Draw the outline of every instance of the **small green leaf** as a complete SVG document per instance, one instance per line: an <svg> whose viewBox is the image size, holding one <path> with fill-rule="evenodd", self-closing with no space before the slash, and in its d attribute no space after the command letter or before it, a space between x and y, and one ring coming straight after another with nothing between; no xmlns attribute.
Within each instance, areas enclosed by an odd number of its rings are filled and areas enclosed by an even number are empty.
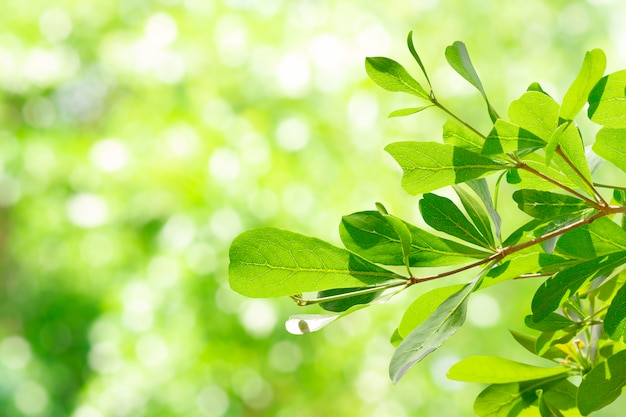
<svg viewBox="0 0 626 417"><path fill-rule="evenodd" d="M429 192L447 186L464 182L481 177L491 172L509 168L508 166L494 161L462 148L450 145L431 142L397 142L386 146L385 150L395 159L403 170L402 184L404 189L410 194L414 195Z"/></svg>
<svg viewBox="0 0 626 417"><path fill-rule="evenodd" d="M388 265L403 265L404 261L400 239L395 231L378 211L364 211L344 216L340 225L340 236L344 245L351 251L373 262ZM441 238L405 222L411 233L411 253L409 259L411 267L429 267L454 265L475 259L479 259L489 256L489 253L463 245L453 241Z"/></svg>
<svg viewBox="0 0 626 417"><path fill-rule="evenodd" d="M408 226L400 219L392 215L387 214L383 214L383 217L394 230L397 236L399 237L402 251L403 262L407 269L408 275L411 276L410 265L411 267L410 258L412 247L412 234Z"/></svg>
<svg viewBox="0 0 626 417"><path fill-rule="evenodd" d="M331 300L332 301L319 302L320 307L327 311L338 312L342 312L356 305L364 304L368 304L380 296L384 292L384 288L377 291L360 294L349 297ZM361 291L362 287L356 288L336 288L317 292L317 298L321 299L341 295L349 294Z"/></svg>
<svg viewBox="0 0 626 417"><path fill-rule="evenodd" d="M538 149L545 146L546 142L529 131L521 128L515 124L498 119L495 123L484 144L481 153L484 155L497 155L528 150Z"/></svg>
<svg viewBox="0 0 626 417"><path fill-rule="evenodd" d="M429 106L416 107L401 109L394 111L388 115L389 118L398 117L402 117L415 114L433 106L434 105L427 105Z"/></svg>
<svg viewBox="0 0 626 417"><path fill-rule="evenodd" d="M448 298L419 326L409 333L396 350L390 363L389 372L393 383L397 383L411 367L438 348L446 341L463 325L466 315L468 298L479 283L482 277L489 269L485 268L474 280L467 284L459 291Z"/></svg>
<svg viewBox="0 0 626 417"><path fill-rule="evenodd" d="M557 127L557 128L552 134L545 148L545 157L546 165L549 166L552 158L556 149L560 144L563 139L564 133L571 125L571 123L564 123Z"/></svg>
<svg viewBox="0 0 626 417"><path fill-rule="evenodd" d="M476 194L480 199L485 207L491 219L491 221L495 229L495 234L498 241L501 241L501 219L495 207L486 179L481 178L479 179L471 180L466 183ZM496 185L496 193L497 195L498 185Z"/></svg>
<svg viewBox="0 0 626 417"><path fill-rule="evenodd" d="M347 250L341 249L321 240L291 232L272 228L261 228L245 232L234 239L230 248L229 280L232 289L248 297L277 297L336 288L350 288L382 285L395 280L406 280L406 278L371 263Z"/></svg>
<svg viewBox="0 0 626 417"><path fill-rule="evenodd" d="M596 154L610 162L622 170L626 172L626 128L620 129L606 128L606 127L599 130L596 136L596 140L593 146L593 150Z"/></svg>
<svg viewBox="0 0 626 417"><path fill-rule="evenodd" d="M490 104L488 100L481 81L470 59L468 52L464 43L459 41L457 41L446 48L445 53L446 58L451 67L460 75L473 85L482 95L488 107L488 113L493 123L500 117Z"/></svg>
<svg viewBox="0 0 626 417"><path fill-rule="evenodd" d="M406 337L411 332L420 325L448 298L459 291L464 287L462 283L457 285L446 286L436 288L418 297L408 308L405 312L398 327L398 332L402 338Z"/></svg>
<svg viewBox="0 0 626 417"><path fill-rule="evenodd" d="M604 321L604 331L608 334L611 339L618 341L623 338L626 330L626 285L624 285L616 293L607 311Z"/></svg>
<svg viewBox="0 0 626 417"><path fill-rule="evenodd" d="M512 102L509 108L508 114L511 121L522 129L530 132L544 141L548 141L557 127L558 121L559 105L551 98L545 94L539 92L531 91L523 94L519 99Z"/></svg>
<svg viewBox="0 0 626 417"><path fill-rule="evenodd" d="M563 234L560 238L556 246L556 252L570 257L581 259L593 259L608 254L626 250L626 232L621 227L611 220L607 218L600 218L589 225L585 225Z"/></svg>
<svg viewBox="0 0 626 417"><path fill-rule="evenodd" d="M620 351L610 357L605 361L594 367L591 371L584 375L578 391L577 401L580 412L585 416L594 411L602 409L617 399L621 394L626 384L626 351Z"/></svg>
<svg viewBox="0 0 626 417"><path fill-rule="evenodd" d="M463 206L476 228L489 244L490 249L491 248L495 247L495 242L492 230L491 222L491 218L484 205L479 202L467 191L461 185L455 185L453 188L459 197Z"/></svg>
<svg viewBox="0 0 626 417"><path fill-rule="evenodd" d="M567 374L570 370L565 367L558 366L547 368L530 365L498 357L490 356L473 356L464 359L451 367L447 374L448 378L453 380L469 382L494 383L501 384L534 380Z"/></svg>
<svg viewBox="0 0 626 417"><path fill-rule="evenodd" d="M534 218L547 220L583 211L589 209L589 207L586 202L577 198L563 194L554 193L545 191L529 190L519 190L513 193L513 200L517 203L520 210Z"/></svg>
<svg viewBox="0 0 626 417"><path fill-rule="evenodd" d="M534 322L532 314L525 317L525 323L527 327L544 332L552 332L566 328L575 324L572 320L560 314L556 313L551 313L543 320L538 322Z"/></svg>
<svg viewBox="0 0 626 417"><path fill-rule="evenodd" d="M622 70L603 77L598 82L592 90L589 96L589 101L588 116L594 122L603 126L611 128L626 128L626 70Z"/></svg>
<svg viewBox="0 0 626 417"><path fill-rule="evenodd" d="M533 82L527 87L527 91L532 91L541 93L549 96L549 95L542 87L538 82Z"/></svg>
<svg viewBox="0 0 626 417"><path fill-rule="evenodd" d="M366 71L369 77L378 85L387 91L396 92L402 92L414 95L431 102L430 96L418 82L413 78L409 74L399 63L391 59L383 57L367 57L365 63Z"/></svg>
<svg viewBox="0 0 626 417"><path fill-rule="evenodd" d="M479 246L490 248L491 244L474 226L451 200L428 192L419 203L420 211L425 222L436 230L443 232Z"/></svg>
<svg viewBox="0 0 626 417"><path fill-rule="evenodd" d="M482 148L484 139L474 131L466 126L463 125L454 120L450 119L445 122L443 129L443 141L447 144L467 149L476 153L479 153L481 148Z"/></svg>
<svg viewBox="0 0 626 417"><path fill-rule="evenodd" d="M609 273L616 268L626 263L626 252L622 251L579 263L574 266L563 270L547 280L539 287L532 300L533 321L539 322L547 318L549 314L559 308L562 301L570 297L585 283L597 276Z"/></svg>
<svg viewBox="0 0 626 417"><path fill-rule="evenodd" d="M430 86L431 86L431 82L430 81L427 73L421 59L416 51L416 50L413 43L413 33L414 32L410 31L407 37L407 45L410 52L420 67L429 85Z"/></svg>
<svg viewBox="0 0 626 417"><path fill-rule="evenodd" d="M602 77L606 67L606 57L603 51L599 49L595 49L586 53L584 59L581 69L577 77L564 96L559 116L562 120L573 120L576 115L581 111L589 96L593 88Z"/></svg>

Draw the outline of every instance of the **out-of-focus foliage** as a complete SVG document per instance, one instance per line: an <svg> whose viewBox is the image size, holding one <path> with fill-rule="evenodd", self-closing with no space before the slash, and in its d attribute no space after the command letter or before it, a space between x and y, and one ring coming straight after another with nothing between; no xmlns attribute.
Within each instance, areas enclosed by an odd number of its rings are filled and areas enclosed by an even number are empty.
<svg viewBox="0 0 626 417"><path fill-rule="evenodd" d="M612 0L511 2L443 0L370 2L310 0L197 0L39 1L4 0L0 6L0 408L2 416L277 416L358 415L365 416L454 415L478 393L442 378L446 369L460 358L458 351L444 350L424 362L430 372L414 373L392 389L385 373L392 346L381 335L390 333L403 309L392 304L379 307L375 315L353 315L317 334L297 338L286 333L282 324L293 305L246 299L231 292L226 282L228 244L240 231L260 225L276 225L337 242L340 214L372 206L377 199L408 220L418 207L406 207L393 161L381 151L386 143L438 129L442 120L438 116L387 120L387 113L410 102L381 93L366 79L363 57L405 54L401 40L410 29L441 97L453 98L458 112L487 126L482 99L444 64L443 47L458 39L465 41L490 95L503 101L490 103L499 110L534 81L561 97L585 50L601 47L611 59L606 72L624 67L624 5ZM525 299L502 306L488 291L472 301L468 323L479 330L457 334L465 354L497 352L505 335L501 318L526 307ZM620 415L619 403L603 415Z"/></svg>

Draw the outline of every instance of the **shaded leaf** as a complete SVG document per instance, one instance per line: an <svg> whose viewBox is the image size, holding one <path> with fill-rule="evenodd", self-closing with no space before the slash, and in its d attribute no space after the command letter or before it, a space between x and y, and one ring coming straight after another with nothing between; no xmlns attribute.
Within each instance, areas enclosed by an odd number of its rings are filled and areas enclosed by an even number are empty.
<svg viewBox="0 0 626 417"><path fill-rule="evenodd" d="M489 247L496 247L491 225L491 218L484 205L482 204L461 186L452 186L459 197L463 206L476 228L489 244Z"/></svg>
<svg viewBox="0 0 626 417"><path fill-rule="evenodd" d="M338 312L343 312L353 306L363 304L368 304L380 296L384 292L384 288L380 290L352 296L319 303L320 307L327 311ZM317 292L317 298L321 299L339 295L351 294L364 289L361 287L356 288L335 288Z"/></svg>
<svg viewBox="0 0 626 417"><path fill-rule="evenodd" d="M559 106L552 98L545 94L535 91L531 91L523 94L519 99L512 102L509 108L508 114L510 121L523 129L530 132L536 136L547 142L550 138L557 127L558 122Z"/></svg>
<svg viewBox="0 0 626 417"><path fill-rule="evenodd" d="M604 329L611 339L618 341L623 338L626 330L626 285L623 285L616 293L607 311L604 321Z"/></svg>
<svg viewBox="0 0 626 417"><path fill-rule="evenodd" d="M588 115L591 120L596 123L611 128L626 128L626 70L622 70L603 77L595 86L590 93L588 103L589 101Z"/></svg>
<svg viewBox="0 0 626 417"><path fill-rule="evenodd" d="M606 57L603 51L599 49L586 52L582 66L575 80L566 93L563 99L559 116L563 120L573 120L576 115L581 111L589 96L593 88L602 77L606 67Z"/></svg>
<svg viewBox="0 0 626 417"><path fill-rule="evenodd" d="M546 318L539 322L535 322L532 315L525 316L525 323L527 327L544 332L551 332L563 329L567 327L571 326L575 324L572 320L560 314L556 313L550 313Z"/></svg>
<svg viewBox="0 0 626 417"><path fill-rule="evenodd" d="M442 345L447 340L463 325L466 315L468 297L474 290L487 270L486 267L474 280L467 284L459 291L448 298L419 326L409 333L396 350L390 363L389 372L393 383L397 383L406 372L415 364Z"/></svg>
<svg viewBox="0 0 626 417"><path fill-rule="evenodd" d="M577 198L572 196L544 191L530 190L519 190L513 193L513 198L516 202L520 210L534 218L541 219L551 219L564 216L564 215L576 213L589 209L589 207L586 202Z"/></svg>
<svg viewBox="0 0 626 417"><path fill-rule="evenodd" d="M378 85L387 91L408 93L430 101L430 96L418 82L412 77L408 73L399 63L391 59L383 57L368 57L365 61L365 66L368 76Z"/></svg>
<svg viewBox="0 0 626 417"><path fill-rule="evenodd" d="M617 399L621 394L626 384L626 351L620 351L615 354L596 366L584 376L579 387L577 399L578 407L583 415L587 415L594 411L602 409Z"/></svg>
<svg viewBox="0 0 626 417"><path fill-rule="evenodd" d="M448 198L429 193L427 193L419 203L420 211L425 222L436 230L443 232L479 246L490 247L490 243L465 216L455 204Z"/></svg>
<svg viewBox="0 0 626 417"><path fill-rule="evenodd" d="M495 230L495 234L498 241L501 241L501 219L495 207L486 179L481 178L479 179L471 180L466 183L476 194L480 199L487 210Z"/></svg>
<svg viewBox="0 0 626 417"><path fill-rule="evenodd" d="M318 239L287 231L271 228L261 228L245 232L234 239L230 248L229 280L232 289L248 297L276 297L329 289L374 286L405 278L371 263L355 254Z"/></svg>
<svg viewBox="0 0 626 417"><path fill-rule="evenodd" d="M626 262L626 252L622 251L583 262L559 272L542 284L534 295L532 302L533 320L537 322L544 320L552 312L559 308L561 302L571 296L586 282L592 279L596 276L609 273L613 270Z"/></svg>
<svg viewBox="0 0 626 417"><path fill-rule="evenodd" d="M373 262L388 265L403 265L404 261L400 239L395 231L378 211L364 211L344 216L340 225L340 236L344 245L350 250ZM411 252L409 257L410 267L425 267L453 265L489 256L489 253L460 244L434 235L408 223L404 222L411 233Z"/></svg>
<svg viewBox="0 0 626 417"><path fill-rule="evenodd" d="M469 382L494 383L501 384L526 381L549 378L554 376L567 374L570 370L564 367L558 366L546 368L522 363L494 356L473 356L464 359L452 366L448 372L447 377L453 380Z"/></svg>
<svg viewBox="0 0 626 417"><path fill-rule="evenodd" d="M515 124L498 119L495 123L484 144L481 153L484 155L496 155L540 148L546 146L546 142L542 139L538 137L531 132L521 128Z"/></svg>
<svg viewBox="0 0 626 417"><path fill-rule="evenodd" d="M620 129L606 128L606 127L599 130L596 136L596 140L593 146L593 151L598 155L616 166L626 173L626 128Z"/></svg>
<svg viewBox="0 0 626 417"><path fill-rule="evenodd" d="M385 150L395 159L403 170L402 186L408 193L414 195L429 192L446 186L465 182L469 180L481 177L493 171L506 169L509 167L462 148L450 145L431 142L397 142L386 146Z"/></svg>
<svg viewBox="0 0 626 417"><path fill-rule="evenodd" d="M445 53L446 58L451 67L477 89L483 97L487 105L489 115L493 123L500 117L490 104L488 100L481 81L470 59L468 52L464 43L459 41L457 41L446 48Z"/></svg>

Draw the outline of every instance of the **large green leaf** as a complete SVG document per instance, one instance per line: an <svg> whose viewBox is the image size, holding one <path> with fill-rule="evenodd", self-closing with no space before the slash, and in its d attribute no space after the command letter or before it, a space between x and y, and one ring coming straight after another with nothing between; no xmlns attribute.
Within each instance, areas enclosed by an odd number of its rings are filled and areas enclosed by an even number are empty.
<svg viewBox="0 0 626 417"><path fill-rule="evenodd" d="M445 55L448 62L454 70L474 86L482 95L487 105L490 118L494 123L499 117L498 115L491 105L488 100L481 81L470 59L468 52L464 43L459 41L457 41L446 48Z"/></svg>
<svg viewBox="0 0 626 417"><path fill-rule="evenodd" d="M399 236L392 226L386 221L382 214L376 211L365 211L351 214L343 217L339 230L342 241L347 249L364 257L372 262L388 265L404 265L402 247ZM454 265L476 259L488 257L489 253L441 238L405 222L407 227L411 233L411 250L408 263L413 267L429 267Z"/></svg>
<svg viewBox="0 0 626 417"><path fill-rule="evenodd" d="M234 239L230 248L230 257L229 274L231 289L250 297L274 297L294 295L304 292L319 291L334 288L346 288L372 286L377 286L393 280L406 279L398 275L371 263L357 255L318 239L287 231L271 228L261 228L245 232Z"/></svg>
<svg viewBox="0 0 626 417"><path fill-rule="evenodd" d="M577 77L564 96L559 115L561 119L568 120L573 120L576 115L581 111L589 96L593 88L602 77L606 67L606 57L603 51L599 49L595 49L586 53L584 59L581 69Z"/></svg>
<svg viewBox="0 0 626 417"><path fill-rule="evenodd" d="M623 338L626 331L626 285L623 285L616 293L607 311L604 321L604 330L612 340L619 340Z"/></svg>
<svg viewBox="0 0 626 417"><path fill-rule="evenodd" d="M507 169L508 166L494 161L478 154L456 146L431 142L399 142L388 145L385 149L398 163L403 170L402 185L407 192L413 195L429 192L447 186L465 182L469 180L481 177L493 171Z"/></svg>
<svg viewBox="0 0 626 417"><path fill-rule="evenodd" d="M621 394L626 384L626 351L620 351L595 367L583 377L582 381L579 387L577 399L579 409L583 415L587 415L594 411L602 409L617 399Z"/></svg>
<svg viewBox="0 0 626 417"><path fill-rule="evenodd" d="M495 242L492 230L491 218L484 204L481 203L460 185L452 186L460 199L463 206L476 228L489 244L489 247L495 247Z"/></svg>
<svg viewBox="0 0 626 417"><path fill-rule="evenodd" d="M546 142L531 132L521 128L515 124L498 119L495 123L484 144L481 153L484 155L496 155L521 151L541 148L545 146Z"/></svg>
<svg viewBox="0 0 626 417"><path fill-rule="evenodd" d="M530 132L544 141L548 141L557 127L558 123L559 105L549 96L539 92L531 91L525 93L517 100L513 101L510 105L508 113L510 121L523 129Z"/></svg>
<svg viewBox="0 0 626 417"><path fill-rule="evenodd" d="M464 287L462 283L457 285L446 286L436 288L418 297L408 308L405 312L398 327L398 333L403 339L412 331L421 324L448 298L459 291Z"/></svg>
<svg viewBox="0 0 626 417"><path fill-rule="evenodd" d="M609 128L606 127L599 130L596 136L596 140L593 146L593 151L598 155L610 162L622 170L626 172L626 128L619 129Z"/></svg>
<svg viewBox="0 0 626 417"><path fill-rule="evenodd" d="M467 149L474 152L479 153L483 145L484 139L473 130L452 119L448 119L443 126L443 141L447 144Z"/></svg>
<svg viewBox="0 0 626 417"><path fill-rule="evenodd" d="M524 189L513 192L513 198L516 202L520 210L534 218L541 219L551 219L570 214L577 213L589 209L589 207L586 202L575 197L551 192Z"/></svg>
<svg viewBox="0 0 626 417"><path fill-rule="evenodd" d="M576 388L570 382L566 380L564 375L558 375L549 379L515 383L501 384L490 385L478 395L474 404L474 411L478 417L514 417L519 416L528 417L538 415L533 410L538 398L538 390L542 390L546 394L554 389L555 394L553 398L558 395L569 394L570 400L570 405L575 397ZM570 409L569 405L563 404L561 409ZM560 404L564 403L561 399Z"/></svg>
<svg viewBox="0 0 626 417"><path fill-rule="evenodd" d="M469 296L474 290L488 269L486 267L478 276L459 291L448 298L438 306L436 310L404 339L397 348L392 358L389 369L390 377L394 383L398 382L405 373L415 364L438 348L454 334L463 324L466 318L467 304Z"/></svg>
<svg viewBox="0 0 626 417"><path fill-rule="evenodd" d="M569 368L558 366L547 368L530 365L498 357L490 356L473 356L464 359L452 366L446 375L450 379L459 381L503 384L507 383L528 381L547 378L559 375L563 375L570 372Z"/></svg>
<svg viewBox="0 0 626 417"><path fill-rule="evenodd" d="M391 59L383 57L367 57L365 63L366 71L369 77L379 86L386 90L394 92L403 92L411 94L430 101L430 96L418 82L397 62Z"/></svg>
<svg viewBox="0 0 626 417"><path fill-rule="evenodd" d="M489 248L491 245L488 239L482 235L453 202L447 198L433 194L427 192L419 202L420 211L425 222L436 230L443 232L476 245Z"/></svg>
<svg viewBox="0 0 626 417"><path fill-rule="evenodd" d="M596 123L611 128L626 128L626 70L622 70L603 77L595 86L592 90L589 96L589 102L588 115L591 120Z"/></svg>
<svg viewBox="0 0 626 417"><path fill-rule="evenodd" d="M538 322L542 321L552 312L559 308L561 302L571 296L586 282L599 275L603 275L609 273L626 262L626 251L622 251L583 262L559 272L544 282L539 288L535 294L532 301L533 321Z"/></svg>
<svg viewBox="0 0 626 417"><path fill-rule="evenodd" d="M582 259L592 259L603 255L626 250L626 232L618 225L610 219L603 217L588 225L585 225L568 232L561 236L556 246L556 252L567 256Z"/></svg>

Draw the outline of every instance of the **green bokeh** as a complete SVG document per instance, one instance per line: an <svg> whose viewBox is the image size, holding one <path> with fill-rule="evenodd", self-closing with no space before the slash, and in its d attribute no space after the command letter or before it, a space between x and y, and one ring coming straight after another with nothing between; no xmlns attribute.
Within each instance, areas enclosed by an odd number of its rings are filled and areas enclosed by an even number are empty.
<svg viewBox="0 0 626 417"><path fill-rule="evenodd" d="M494 106L500 112L534 80L559 99L575 76L585 51L598 46L608 53L608 72L626 67L624 4L613 0L500 2L480 0L436 0L372 2L311 0L195 0L41 1L5 0L0 9L0 416L211 416L466 416L481 386L447 382L444 371L456 360L471 354L499 353L513 359L527 359L521 348L513 347L506 328L520 328L530 299L509 294L531 294L537 282L507 283L486 292L474 302L468 325L446 346L414 369L396 387L390 384L386 369L394 348L387 341L412 298L434 287L429 283L388 304L355 314L317 333L301 337L288 335L282 324L290 314L303 312L288 300L249 300L230 291L227 282L228 245L240 231L263 225L279 227L338 242L337 226L342 214L372 208L381 200L393 214L417 222L417 199L403 193L398 169L382 148L392 140L437 140L444 119L434 111L403 119L386 119L388 112L417 104L411 96L384 93L365 77L364 56L389 55L419 73L404 44L407 31L414 30L415 42L441 100L484 130L490 123L480 96L445 64L443 49L455 40L464 40ZM506 211L517 217L513 203Z"/></svg>

